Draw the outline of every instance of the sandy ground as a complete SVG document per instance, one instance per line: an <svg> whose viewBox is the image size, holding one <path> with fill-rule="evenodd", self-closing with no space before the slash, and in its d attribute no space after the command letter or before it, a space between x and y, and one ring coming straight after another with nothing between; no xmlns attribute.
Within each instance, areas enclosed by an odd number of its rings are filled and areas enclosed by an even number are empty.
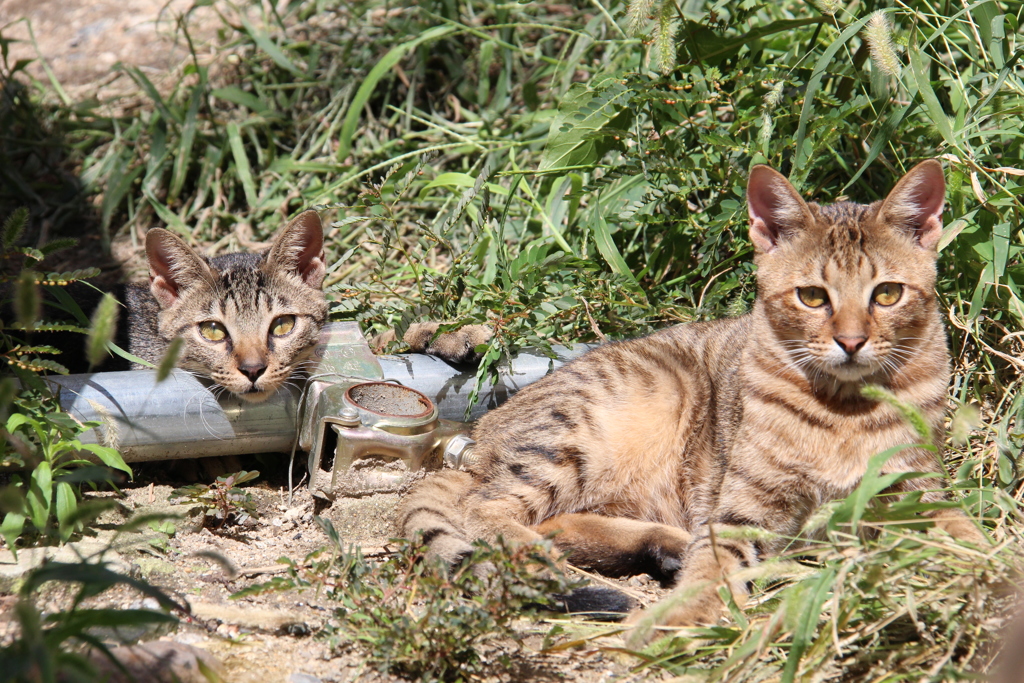
<svg viewBox="0 0 1024 683"><path fill-rule="evenodd" d="M378 671L367 663L365 650L347 645L333 650L319 632L339 607L319 591L274 591L234 600L231 594L285 574L282 556L301 564L308 553L328 544L313 514L329 518L347 547L358 546L370 561L381 561L391 554L396 494L381 494L318 504L306 489L298 489L290 502L284 489L264 482L250 487L259 516L242 525L230 524L221 529L202 524L198 508L167 502L173 487L144 479L168 479L151 471L142 471L142 481L123 488L124 495L95 494L116 501L116 508L102 516L86 537L61 549L49 549L52 559L71 562L75 554L103 560L122 573L142 578L188 608L174 630L124 633L120 639L164 642L198 647L218 657L231 683L299 683L402 680ZM633 670L640 662L613 650L623 645L614 624L581 623L553 616L522 619L514 625L522 644L508 640L487 642L480 648L488 665L482 681L642 681L651 673ZM87 607L156 608L156 603L130 588L117 587L86 603ZM602 580L647 605L667 593L647 576L620 581ZM0 647L18 634L13 608L16 583L7 582L0 589ZM177 515L171 535L146 527L135 533L122 533L122 525L134 515ZM72 598L69 586L57 584L43 590L36 605L47 614L66 610ZM544 637L557 622L565 631L555 644L581 641L574 646L543 652ZM0 550L0 573L14 565L8 551ZM31 551L20 553L23 563Z"/></svg>
<svg viewBox="0 0 1024 683"><path fill-rule="evenodd" d="M46 61L57 81L74 101L90 97L108 98L133 87L126 76L116 67L120 63L137 67L150 78L159 81L162 75L181 64L189 55L187 45L176 30L176 25L194 3L190 0L3 0L0 4L0 29L4 38L18 40L10 46L8 60L12 66L17 60L30 59L35 61L26 70L35 78L49 82L42 60ZM191 12L188 22L194 41L201 51L204 42L213 35L218 20L214 7L199 7Z"/></svg>

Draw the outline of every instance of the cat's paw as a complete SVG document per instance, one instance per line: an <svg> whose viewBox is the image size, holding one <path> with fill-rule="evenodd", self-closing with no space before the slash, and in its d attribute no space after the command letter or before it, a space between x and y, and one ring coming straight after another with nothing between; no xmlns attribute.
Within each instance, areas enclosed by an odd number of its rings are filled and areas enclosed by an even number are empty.
<svg viewBox="0 0 1024 683"><path fill-rule="evenodd" d="M482 325L467 325L456 330L435 335L441 323L430 322L426 323L417 323L410 325L403 338L413 352L428 354L452 363L474 363L480 361L481 355L475 351L476 347L489 341L493 332L489 327Z"/></svg>
<svg viewBox="0 0 1024 683"><path fill-rule="evenodd" d="M672 635L672 630L660 630L659 627L685 627L708 626L716 624L724 612L724 604L716 591L714 582L700 582L681 586L668 597L660 602L646 609L633 612L625 619L625 624L630 629L625 637L629 648L639 648L655 640Z"/></svg>

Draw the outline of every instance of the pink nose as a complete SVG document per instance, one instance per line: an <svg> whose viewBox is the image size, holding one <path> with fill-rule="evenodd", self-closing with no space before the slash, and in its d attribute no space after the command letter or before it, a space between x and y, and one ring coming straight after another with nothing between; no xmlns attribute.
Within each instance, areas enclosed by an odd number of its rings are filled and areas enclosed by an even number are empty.
<svg viewBox="0 0 1024 683"><path fill-rule="evenodd" d="M835 336L834 340L847 354L851 356L863 347L867 340L867 337L861 336Z"/></svg>

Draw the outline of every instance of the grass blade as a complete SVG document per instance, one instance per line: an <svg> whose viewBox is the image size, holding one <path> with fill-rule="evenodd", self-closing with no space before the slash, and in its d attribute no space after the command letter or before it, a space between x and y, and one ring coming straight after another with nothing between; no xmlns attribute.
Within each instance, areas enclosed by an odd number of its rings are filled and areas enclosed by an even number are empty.
<svg viewBox="0 0 1024 683"><path fill-rule="evenodd" d="M227 131L239 179L241 181L248 205L253 208L257 206L258 198L249 162L240 133L239 124L232 122L227 125Z"/></svg>
<svg viewBox="0 0 1024 683"><path fill-rule="evenodd" d="M201 86L196 86L193 90L191 99L182 130L181 139L173 165L171 185L168 191L168 203L174 202L180 195L191 161L193 144L196 132L198 112L202 99L202 90Z"/></svg>
<svg viewBox="0 0 1024 683"><path fill-rule="evenodd" d="M818 59L807 83L795 141L795 155L793 165L793 176L802 168L807 159L804 149L807 127L814 108L814 96L819 88L826 70L836 55L851 38L856 35L871 18L870 14L847 26Z"/></svg>
<svg viewBox="0 0 1024 683"><path fill-rule="evenodd" d="M271 39L269 35L252 26L242 11L239 15L241 22L246 32L253 40L257 45L261 49L278 65L295 75L300 77L304 76L304 72L291 62L281 49Z"/></svg>
<svg viewBox="0 0 1024 683"><path fill-rule="evenodd" d="M355 130L363 113L363 109L380 80L387 74L391 73L393 69L407 53L422 43L439 39L456 31L454 26L438 26L424 32L417 37L393 48L374 66L361 84L350 105L343 123L339 137L339 146L336 158L343 162L349 154Z"/></svg>

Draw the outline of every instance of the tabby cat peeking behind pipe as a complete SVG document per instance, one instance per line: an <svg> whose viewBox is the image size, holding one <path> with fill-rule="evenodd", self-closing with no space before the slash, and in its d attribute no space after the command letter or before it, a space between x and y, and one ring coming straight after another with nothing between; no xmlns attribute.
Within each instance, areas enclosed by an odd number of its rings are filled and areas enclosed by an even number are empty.
<svg viewBox="0 0 1024 683"><path fill-rule="evenodd" d="M126 291L130 353L158 365L175 337L184 340L177 366L207 377L249 402L261 402L284 386L310 356L327 318L328 306L321 288L325 273L322 223L316 211L306 210L277 233L269 249L256 253L233 253L205 259L172 232L154 227L146 235L146 251L150 269L150 285L129 285ZM474 359L474 347L490 336L486 327L471 326L436 336L438 322L411 325L404 338L414 351L423 351L455 363Z"/></svg>
<svg viewBox="0 0 1024 683"><path fill-rule="evenodd" d="M845 497L859 485L872 455L920 440L895 407L861 395L864 385L879 384L925 415L935 445L941 447L949 374L946 340L934 290L945 186L941 164L930 159L909 170L884 200L869 205L841 202L830 205L807 204L784 176L766 166L753 167L748 182L749 231L757 265L757 299L752 311L742 317L675 326L647 337L598 347L527 388L480 420L473 435L477 443L468 471L445 471L424 479L403 502L398 519L406 538L422 537L432 553L455 565L469 556L474 538L536 541L548 534L574 564L612 575L647 573L678 584L690 598L658 612L659 623L675 626L714 623L723 610L717 587L727 582L740 603L748 589L735 573L779 552L823 503ZM941 472L941 466L930 450L905 448L888 461L883 472ZM959 509L931 513L936 525L960 539L982 543L984 535ZM932 479L913 478L893 485L893 493L923 490L923 502L943 500ZM760 527L775 535L742 533L740 527Z"/></svg>

